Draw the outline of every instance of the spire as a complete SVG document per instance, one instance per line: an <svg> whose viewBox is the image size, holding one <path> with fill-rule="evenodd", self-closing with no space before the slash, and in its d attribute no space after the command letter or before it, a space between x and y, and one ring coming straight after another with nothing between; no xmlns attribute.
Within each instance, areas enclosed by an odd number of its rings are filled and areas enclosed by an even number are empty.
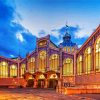
<svg viewBox="0 0 100 100"><path fill-rule="evenodd" d="M65 35L63 37L63 41L64 42L60 43L60 46L64 47L68 46L69 47L75 46L76 44L77 43L73 43L71 40L71 35L69 33L69 27L66 23L65 30Z"/></svg>
<svg viewBox="0 0 100 100"><path fill-rule="evenodd" d="M67 42L65 41L70 41L71 40L71 36L68 32L69 27L66 23L66 32L63 38L64 41Z"/></svg>
<svg viewBox="0 0 100 100"><path fill-rule="evenodd" d="M66 32L68 32L68 28L69 28L66 22Z"/></svg>

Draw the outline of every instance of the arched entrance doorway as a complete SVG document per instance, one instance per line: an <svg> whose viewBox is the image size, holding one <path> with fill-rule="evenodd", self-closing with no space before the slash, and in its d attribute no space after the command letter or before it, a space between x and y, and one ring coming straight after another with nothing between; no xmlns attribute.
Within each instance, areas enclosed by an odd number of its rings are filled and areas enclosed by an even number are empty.
<svg viewBox="0 0 100 100"><path fill-rule="evenodd" d="M23 77L27 83L26 82L26 87L33 87L34 85L34 78L32 74L28 72L26 72L23 76Z"/></svg>
<svg viewBox="0 0 100 100"><path fill-rule="evenodd" d="M42 73L40 76L39 74L38 81L38 88L44 88L45 84L45 77Z"/></svg>
<svg viewBox="0 0 100 100"><path fill-rule="evenodd" d="M51 74L49 78L49 88L54 88L55 90L58 83L58 78L57 74Z"/></svg>
<svg viewBox="0 0 100 100"><path fill-rule="evenodd" d="M28 78L27 83L27 87L33 87L34 85L34 79L32 75L29 75Z"/></svg>

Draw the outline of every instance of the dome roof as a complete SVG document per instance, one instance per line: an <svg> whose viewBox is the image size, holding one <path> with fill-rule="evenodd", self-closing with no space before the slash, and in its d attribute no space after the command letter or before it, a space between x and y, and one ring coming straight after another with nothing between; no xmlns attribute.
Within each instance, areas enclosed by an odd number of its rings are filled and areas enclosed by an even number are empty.
<svg viewBox="0 0 100 100"><path fill-rule="evenodd" d="M68 42L71 38L71 36L68 32L68 28L69 29L68 25L66 25L66 32L63 38L64 39L68 40Z"/></svg>
<svg viewBox="0 0 100 100"><path fill-rule="evenodd" d="M64 40L65 38L69 40L70 38L71 40L71 35L68 33L66 33L63 38Z"/></svg>
<svg viewBox="0 0 100 100"><path fill-rule="evenodd" d="M63 37L63 41L60 45L63 47L70 46L72 47L76 45L76 43L73 43L71 40L71 36L68 31L68 27L69 28L66 24L66 32L64 36Z"/></svg>

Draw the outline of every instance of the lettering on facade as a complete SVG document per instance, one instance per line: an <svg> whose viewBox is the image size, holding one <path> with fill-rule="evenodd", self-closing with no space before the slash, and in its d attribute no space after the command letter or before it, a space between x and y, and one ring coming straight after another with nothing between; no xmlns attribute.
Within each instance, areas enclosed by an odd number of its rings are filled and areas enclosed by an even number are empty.
<svg viewBox="0 0 100 100"><path fill-rule="evenodd" d="M65 87L71 87L70 83L68 82L66 82L62 85Z"/></svg>

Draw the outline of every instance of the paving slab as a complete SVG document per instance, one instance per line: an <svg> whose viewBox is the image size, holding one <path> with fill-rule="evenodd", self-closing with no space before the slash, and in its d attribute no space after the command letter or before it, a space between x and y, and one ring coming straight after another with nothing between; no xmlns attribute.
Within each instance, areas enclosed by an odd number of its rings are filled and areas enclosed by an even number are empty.
<svg viewBox="0 0 100 100"><path fill-rule="evenodd" d="M28 88L22 89L24 88L18 89L10 89L6 88L4 89L0 89L0 100L97 100L95 95L94 97L96 98L93 98L93 95L95 94L92 94L89 96L84 95L86 96L83 95L82 96L80 95L67 95L56 93L55 90L51 89L38 89ZM99 100L100 100L100 98L98 99Z"/></svg>

